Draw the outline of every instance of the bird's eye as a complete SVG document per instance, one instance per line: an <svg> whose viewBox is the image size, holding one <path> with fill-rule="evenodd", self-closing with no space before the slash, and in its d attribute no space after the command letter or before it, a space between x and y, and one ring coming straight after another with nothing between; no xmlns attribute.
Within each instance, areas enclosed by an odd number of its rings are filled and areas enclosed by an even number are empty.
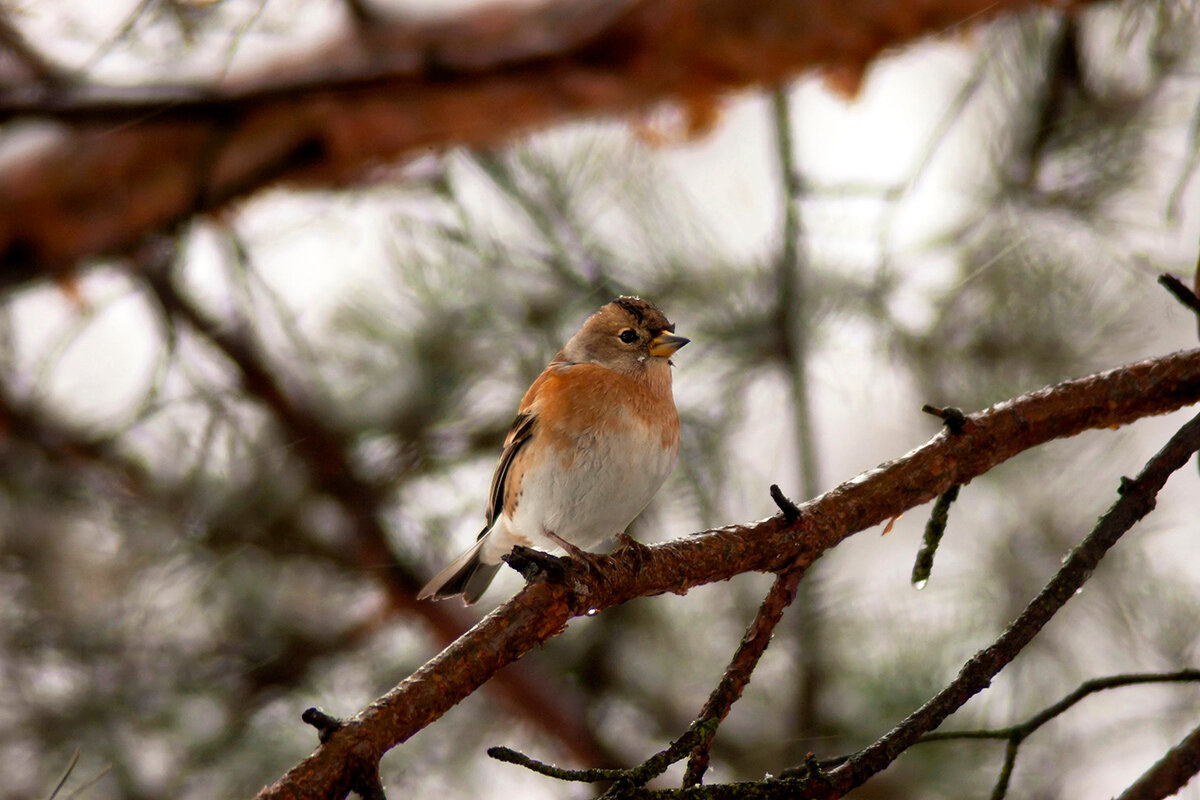
<svg viewBox="0 0 1200 800"><path fill-rule="evenodd" d="M630 345L638 339L637 333L632 329L626 328L618 334L618 338L623 342Z"/></svg>

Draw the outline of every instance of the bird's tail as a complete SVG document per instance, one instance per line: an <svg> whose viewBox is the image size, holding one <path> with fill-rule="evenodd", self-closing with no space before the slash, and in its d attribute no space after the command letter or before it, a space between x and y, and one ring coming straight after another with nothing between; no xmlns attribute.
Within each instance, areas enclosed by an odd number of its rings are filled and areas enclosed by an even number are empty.
<svg viewBox="0 0 1200 800"><path fill-rule="evenodd" d="M464 605L471 605L480 598L492 581L500 568L500 564L489 564L481 561L481 552L486 538L482 534L480 539L469 549L436 575L418 594L418 600L429 598L437 600L462 595Z"/></svg>

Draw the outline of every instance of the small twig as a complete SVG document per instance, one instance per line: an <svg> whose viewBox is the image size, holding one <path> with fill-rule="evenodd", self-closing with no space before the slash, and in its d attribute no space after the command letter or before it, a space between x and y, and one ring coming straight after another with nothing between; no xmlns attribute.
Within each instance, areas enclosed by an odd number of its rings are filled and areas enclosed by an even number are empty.
<svg viewBox="0 0 1200 800"><path fill-rule="evenodd" d="M62 775L49 796L50 800L54 799L62 789L66 783L78 762L81 755L81 750L77 747L74 751Z"/></svg>
<svg viewBox="0 0 1200 800"><path fill-rule="evenodd" d="M386 800L386 795L378 772L378 760L358 755L349 766L350 789L364 800ZM310 707L301 714L302 721L316 728L320 743L325 744L339 731L347 727L347 722L332 716L315 707Z"/></svg>
<svg viewBox="0 0 1200 800"><path fill-rule="evenodd" d="M97 783L110 772L112 771L112 764L108 764L101 769L93 776L82 783L72 790L67 794L63 796L62 800L72 800L80 796ZM54 800L52 795L51 800Z"/></svg>
<svg viewBox="0 0 1200 800"><path fill-rule="evenodd" d="M1006 728L926 733L916 743L976 739L1003 740L1007 742L1004 763L991 796L992 800L1000 800L1005 797L1019 748L1025 739L1042 726L1063 713L1089 695L1104 690L1138 684L1176 682L1200 682L1200 670L1191 669L1168 673L1147 673L1119 675L1086 681L1060 700L1021 723Z"/></svg>
<svg viewBox="0 0 1200 800"><path fill-rule="evenodd" d="M935 406L928 404L924 404L921 409L923 412L940 418L952 434L959 435L963 433L966 429L967 419L964 413L958 408L949 406L944 408Z"/></svg>
<svg viewBox="0 0 1200 800"><path fill-rule="evenodd" d="M912 571L911 582L918 590L924 588L929 579L935 554L946 529L949 509L958 496L961 486L957 485L938 497L936 501L925 529L921 548L918 553Z"/></svg>
<svg viewBox="0 0 1200 800"><path fill-rule="evenodd" d="M699 725L711 723L711 732L701 738L691 751L682 784L685 788L699 784L708 766L710 747L720 722L727 716L731 707L740 697L769 642L773 632L787 607L792 603L805 570L798 568L780 574L771 587L716 688L715 688L688 733L697 730Z"/></svg>
<svg viewBox="0 0 1200 800"><path fill-rule="evenodd" d="M364 764L351 780L351 791L357 794L364 800L388 800L379 774L377 762L372 764Z"/></svg>
<svg viewBox="0 0 1200 800"><path fill-rule="evenodd" d="M782 511L785 524L790 524L800 517L800 508L794 502L784 495L778 485L772 484L769 489L771 498Z"/></svg>
<svg viewBox="0 0 1200 800"><path fill-rule="evenodd" d="M1158 278L1158 283L1168 290L1178 301L1195 313L1200 315L1200 300L1194 292L1173 275L1163 273Z"/></svg>
<svg viewBox="0 0 1200 800"><path fill-rule="evenodd" d="M667 748L652 756L640 765L630 768L605 768L571 769L562 768L539 761L507 747L500 746L489 748L487 754L494 759L524 767L542 775L564 781L595 783L613 782L626 787L637 787L660 775L672 764L677 762L708 733L710 727L715 730L717 722L710 720L693 726Z"/></svg>
<svg viewBox="0 0 1200 800"><path fill-rule="evenodd" d="M628 769L596 768L575 770L557 767L537 760L510 748L502 746L493 746L486 751L488 756L499 761L520 766L542 775L564 781L594 783L618 780L628 773Z"/></svg>
<svg viewBox="0 0 1200 800"><path fill-rule="evenodd" d="M324 743L338 730L345 727L345 722L329 715L315 707L310 707L303 712L301 716L302 721L316 728L320 742Z"/></svg>

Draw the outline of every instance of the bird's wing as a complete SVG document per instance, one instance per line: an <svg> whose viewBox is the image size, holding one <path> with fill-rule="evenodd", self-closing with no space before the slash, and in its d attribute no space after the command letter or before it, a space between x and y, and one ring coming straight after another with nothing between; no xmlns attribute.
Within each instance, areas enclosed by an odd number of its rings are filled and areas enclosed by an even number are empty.
<svg viewBox="0 0 1200 800"><path fill-rule="evenodd" d="M487 533L503 509L507 477L515 456L525 443L529 441L533 433L536 416L532 411L523 410L516 417L505 440L505 444L491 483L488 505L486 511L486 526L480 537Z"/></svg>

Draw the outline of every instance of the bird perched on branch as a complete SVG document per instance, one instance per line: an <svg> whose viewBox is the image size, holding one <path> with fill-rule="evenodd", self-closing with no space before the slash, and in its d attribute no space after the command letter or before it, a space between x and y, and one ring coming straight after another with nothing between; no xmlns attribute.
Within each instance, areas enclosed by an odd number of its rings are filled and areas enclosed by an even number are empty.
<svg viewBox="0 0 1200 800"><path fill-rule="evenodd" d="M475 603L493 579L504 557L516 544L579 552L620 534L647 505L673 467L678 452L679 424L671 387L670 356L690 340L674 334L675 327L654 304L637 297L619 297L592 314L540 374L523 397L492 480L484 528L474 545L439 573L419 592L418 599L462 596L465 604Z"/></svg>

